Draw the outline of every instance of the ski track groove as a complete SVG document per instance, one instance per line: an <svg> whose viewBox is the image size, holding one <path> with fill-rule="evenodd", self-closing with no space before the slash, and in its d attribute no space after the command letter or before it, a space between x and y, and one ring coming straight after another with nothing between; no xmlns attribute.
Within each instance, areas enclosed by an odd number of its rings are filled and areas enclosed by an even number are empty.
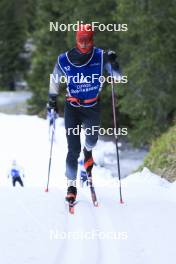
<svg viewBox="0 0 176 264"><path fill-rule="evenodd" d="M76 263L81 264L85 262L85 259L89 259L91 254L91 260L91 264L103 264L102 260L102 256L101 245L99 239L93 240L82 240L81 242L77 240L72 239L64 239L60 246L55 259L54 264L58 263L65 264L72 262L74 262L76 257ZM71 215L68 211L68 207L66 204L64 205L65 213L65 223L64 227L65 227L63 231L67 232L71 231L75 232L78 228L78 232L80 231L77 225L80 225L81 229L81 232L88 232L94 229L98 229L98 225L95 216L94 209L98 211L98 208L94 208L90 196L90 202L88 199L81 191L79 197L84 199L78 199L78 203L75 207L75 214ZM79 247L76 246L77 242L78 241ZM92 257L95 252L96 257ZM92 252L91 252L91 248L92 248ZM85 207L86 204L86 209Z"/></svg>
<svg viewBox="0 0 176 264"><path fill-rule="evenodd" d="M96 212L96 218L101 231L106 235L106 232L115 232L117 228L118 222L117 223L113 223L112 221L112 217L111 212L109 209L109 204L103 201L99 195L96 196L100 197L99 202L99 211ZM101 243L102 252L103 252L101 264L109 264L107 263L116 264L121 263L119 257L119 241L117 240L112 240L107 238L103 239L104 238L100 239ZM107 249L108 247L108 251Z"/></svg>
<svg viewBox="0 0 176 264"><path fill-rule="evenodd" d="M64 264L63 260L65 257L65 255L69 248L68 241L68 239L63 239L61 240L60 238L60 244L57 251L56 256L55 256L53 264L57 264L59 263ZM67 234L68 228L68 216L69 218L67 211L66 213L67 207L66 209L66 205L63 201L63 206L62 208L64 212L64 215L65 219L62 232L66 232ZM62 198L65 196L61 195L64 196L60 199L64 199ZM61 260L61 262L58 261Z"/></svg>
<svg viewBox="0 0 176 264"><path fill-rule="evenodd" d="M125 232L126 230L123 229L124 223L124 221L127 222L128 216L127 218L122 217L121 213L121 212L124 208L124 204L120 204L116 199L113 199L113 201L111 196L106 196L102 198L102 208L101 206L103 216L106 216L106 223L108 223L109 227L109 231L115 232L117 233L121 232ZM119 239L111 240L111 246L110 244L108 245L112 252L111 253L113 256L113 262L110 264L121 263L122 263L121 254L120 256L121 249L120 251L121 244L121 240L118 238ZM113 208L113 210L109 210L109 208ZM123 225L121 224L122 222L122 218L123 218Z"/></svg>
<svg viewBox="0 0 176 264"><path fill-rule="evenodd" d="M92 223L95 225L91 227L96 230L100 228L99 227L97 220L95 216L95 212L99 210L99 208L95 207L94 206L92 202L91 197L90 190L88 190L89 192L89 197L88 199L84 193L84 191L83 189L82 191L80 187L80 194L82 198L83 196L87 204L87 207L89 207L89 213L90 211L89 217L91 214L92 219ZM97 238L96 240L97 250L94 250L95 253L96 251L96 259L93 260L95 261L91 263L94 264L102 264L102 255L103 253L101 247L101 241ZM87 221L87 218L88 210L86 210L86 213L84 219L84 223L88 222ZM90 257L88 254L88 258Z"/></svg>

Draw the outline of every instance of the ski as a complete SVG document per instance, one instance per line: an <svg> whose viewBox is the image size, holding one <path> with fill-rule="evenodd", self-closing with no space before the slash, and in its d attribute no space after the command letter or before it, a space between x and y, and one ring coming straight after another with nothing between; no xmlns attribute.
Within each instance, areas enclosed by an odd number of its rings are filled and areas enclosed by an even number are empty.
<svg viewBox="0 0 176 264"><path fill-rule="evenodd" d="M96 194L94 186L93 187L92 177L89 177L88 179L88 183L90 188L91 196L93 204L95 207L98 207L98 203Z"/></svg>

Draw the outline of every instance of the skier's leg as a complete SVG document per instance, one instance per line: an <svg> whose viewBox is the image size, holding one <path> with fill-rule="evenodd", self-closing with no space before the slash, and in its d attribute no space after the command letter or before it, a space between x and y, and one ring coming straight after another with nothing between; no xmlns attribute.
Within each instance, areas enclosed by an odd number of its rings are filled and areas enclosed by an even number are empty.
<svg viewBox="0 0 176 264"><path fill-rule="evenodd" d="M92 154L92 150L88 151L85 146L83 150L84 156L84 166L86 171L88 175L88 177L91 177L91 173L94 163L93 157Z"/></svg>
<svg viewBox="0 0 176 264"><path fill-rule="evenodd" d="M23 187L24 187L24 185L20 176L18 179L19 184Z"/></svg>
<svg viewBox="0 0 176 264"><path fill-rule="evenodd" d="M93 107L89 108L88 108L86 112L84 112L84 118L83 122L86 134L85 145L83 152L84 152L84 166L89 176L91 176L91 172L94 163L92 155L92 150L95 146L98 140L98 130L100 126L100 108L99 103Z"/></svg>
<svg viewBox="0 0 176 264"><path fill-rule="evenodd" d="M74 136L70 134L69 136L67 133L67 137L68 151L66 161L66 175L68 179L68 181L73 182L76 180L78 165L78 160L80 153L81 149L80 138L79 136ZM70 185L72 185L71 183Z"/></svg>
<svg viewBox="0 0 176 264"><path fill-rule="evenodd" d="M91 151L95 146L97 142L98 138L98 132L100 125L100 106L98 102L95 106L89 108L83 109L83 124L85 129L86 135L85 142L85 146L87 150L87 151Z"/></svg>
<svg viewBox="0 0 176 264"><path fill-rule="evenodd" d="M16 182L14 177L12 180L12 184L14 188L15 186L15 184Z"/></svg>
<svg viewBox="0 0 176 264"><path fill-rule="evenodd" d="M66 174L68 187L66 199L68 201L74 201L76 197L77 192L76 185L76 180L78 165L78 159L80 154L81 148L80 137L81 123L79 117L79 110L70 105L67 101L65 107L65 125L68 148L68 151L66 161Z"/></svg>
<svg viewBox="0 0 176 264"><path fill-rule="evenodd" d="M68 151L66 161L66 175L68 179L68 180L72 181L76 180L78 163L78 159L80 154L81 148L80 138L81 122L80 122L78 109L72 106L67 102L66 101L65 107L65 111L64 115L65 119L65 125L68 148Z"/></svg>

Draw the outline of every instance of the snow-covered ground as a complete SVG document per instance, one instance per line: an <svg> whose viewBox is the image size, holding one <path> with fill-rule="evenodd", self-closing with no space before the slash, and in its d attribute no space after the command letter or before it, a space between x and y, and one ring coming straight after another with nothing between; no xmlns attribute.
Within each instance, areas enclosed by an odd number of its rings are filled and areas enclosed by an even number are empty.
<svg viewBox="0 0 176 264"><path fill-rule="evenodd" d="M176 183L170 183L153 174L146 168L140 173L135 173L122 180L122 187L124 204L119 203L118 183L116 179L111 177L111 171L104 167L96 166L93 171L96 190L99 202L99 208L94 208L91 202L89 188L78 188L78 202L76 206L74 215L70 215L64 201L66 188L65 171L66 143L63 119L57 119L56 136L53 151L50 188L48 193L44 192L46 185L50 144L48 138L48 124L45 120L32 116L16 116L0 114L0 263L9 264L63 264L70 263L85 264L89 263L110 264L156 264L175 263L176 255L175 251L176 235ZM25 176L24 180L25 188L18 186L12 188L10 179L6 177L13 158L24 168ZM99 141L94 153L95 160L100 166L105 154L112 153L115 147L112 143Z"/></svg>

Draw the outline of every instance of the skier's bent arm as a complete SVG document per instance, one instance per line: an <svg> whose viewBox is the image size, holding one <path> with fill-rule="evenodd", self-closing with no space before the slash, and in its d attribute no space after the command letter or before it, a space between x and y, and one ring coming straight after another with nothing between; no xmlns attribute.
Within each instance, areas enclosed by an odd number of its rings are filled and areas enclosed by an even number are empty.
<svg viewBox="0 0 176 264"><path fill-rule="evenodd" d="M61 80L61 79L64 75L64 74L58 63L58 61L57 61L54 67L52 74L50 74L50 78L49 93L50 94L57 96L59 93L60 86Z"/></svg>
<svg viewBox="0 0 176 264"><path fill-rule="evenodd" d="M60 67L56 61L56 63L53 72L50 76L49 92L48 94L49 100L48 98L48 103L47 107L49 112L52 110L50 109L54 109L55 112L57 112L57 97L59 93L60 86L61 80L62 75L63 77L62 69L61 71Z"/></svg>
<svg viewBox="0 0 176 264"><path fill-rule="evenodd" d="M61 78L63 75L62 71L61 71L60 67L57 62L56 62L53 72L50 76L49 94L57 96L59 93Z"/></svg>

